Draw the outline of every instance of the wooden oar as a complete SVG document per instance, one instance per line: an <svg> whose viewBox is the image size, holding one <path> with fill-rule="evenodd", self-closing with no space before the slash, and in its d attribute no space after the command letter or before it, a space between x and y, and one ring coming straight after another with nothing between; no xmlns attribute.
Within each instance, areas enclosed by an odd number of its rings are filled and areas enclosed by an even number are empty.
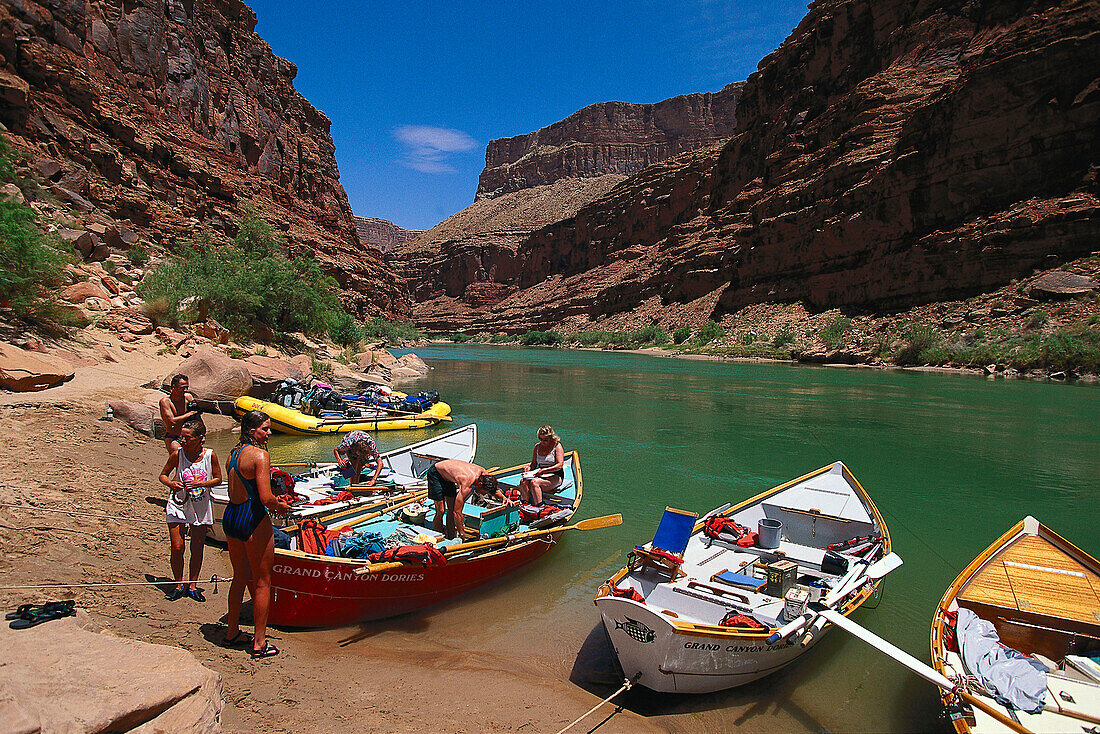
<svg viewBox="0 0 1100 734"><path fill-rule="evenodd" d="M319 466L316 462L298 462L294 463L284 463L272 464L271 466L279 468L292 467L309 467L311 468Z"/></svg>
<svg viewBox="0 0 1100 734"><path fill-rule="evenodd" d="M506 536L462 543L439 548L446 555L451 555L477 549L510 543L522 539L528 539L568 530L590 530L616 526L622 523L622 514L615 514L584 520L572 525L529 531ZM405 565L401 563L386 563L365 566L357 569L356 573L360 575L399 568Z"/></svg>

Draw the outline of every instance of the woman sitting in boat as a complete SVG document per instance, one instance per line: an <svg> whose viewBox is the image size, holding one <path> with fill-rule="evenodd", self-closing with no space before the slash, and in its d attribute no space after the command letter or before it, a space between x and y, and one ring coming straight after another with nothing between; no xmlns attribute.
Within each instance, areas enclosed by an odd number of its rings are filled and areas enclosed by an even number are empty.
<svg viewBox="0 0 1100 734"><path fill-rule="evenodd" d="M344 439L334 448L333 452L342 475L354 483L358 482L360 477L366 468L373 466L373 474L365 484L373 485L380 473L382 467L375 441L366 431L356 430L348 433Z"/></svg>
<svg viewBox="0 0 1100 734"><path fill-rule="evenodd" d="M178 439L183 446L172 451L159 477L159 481L171 490L166 506L167 523L171 544L170 563L176 587L167 597L172 602L186 596L203 603L206 599L196 586L201 571L205 536L214 523L209 489L221 483L222 477L218 458L212 449L203 447L207 428L201 419L192 418L182 423ZM182 530L184 526L190 526L191 552L189 571L189 585L183 581L185 541Z"/></svg>
<svg viewBox="0 0 1100 734"><path fill-rule="evenodd" d="M246 412L241 421L240 441L231 454L227 465L229 502L223 514L223 526L234 574L228 597L228 618L225 642L232 647L248 640L239 627L239 617L246 585L253 602L254 634L251 643L253 657L270 657L278 654L279 650L266 640L266 627L271 599L271 570L274 563L273 527L267 511L283 515L290 510L290 499L288 495L273 496L270 487L271 469L266 444L272 432L270 419L261 411Z"/></svg>
<svg viewBox="0 0 1100 734"><path fill-rule="evenodd" d="M543 493L552 491L560 485L564 478L564 451L559 438L550 425L545 425L537 430L538 443L534 447L529 471L525 472L519 485L520 499L526 504L538 505L543 503Z"/></svg>

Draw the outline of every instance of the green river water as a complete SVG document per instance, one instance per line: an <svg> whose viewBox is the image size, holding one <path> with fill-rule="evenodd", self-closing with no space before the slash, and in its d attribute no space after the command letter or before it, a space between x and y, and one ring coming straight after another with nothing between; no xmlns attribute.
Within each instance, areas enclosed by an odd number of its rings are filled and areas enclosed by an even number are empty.
<svg viewBox="0 0 1100 734"><path fill-rule="evenodd" d="M538 425L553 424L567 450L580 451L585 494L577 519L621 512L625 521L617 528L568 534L558 548L500 584L425 613L430 617L468 610L495 619L499 639L515 642L544 624L552 628L547 665L602 696L614 689L610 669L601 671L598 612L590 601L598 585L621 566L631 545L649 540L665 505L703 512L726 502L735 502L838 459L846 463L883 512L904 566L888 577L879 607L858 612L856 620L925 661L931 613L947 586L967 563L1010 526L1029 513L1093 555L1100 553L1094 500L1100 468L1100 386L993 380L969 376L763 363L712 362L616 353L434 344L414 350L434 368L426 378L401 388L410 392L433 388L453 407L453 427L476 421L479 428L478 464L509 466L529 461ZM861 643L836 630L798 662L771 677L734 691L692 697L639 694L626 698L628 707L647 716L668 716L673 729L684 716L708 729L750 728L756 731L943 731L934 688ZM275 436L270 446L275 461L330 460L335 439ZM378 433L379 449L396 448L442 430Z"/></svg>

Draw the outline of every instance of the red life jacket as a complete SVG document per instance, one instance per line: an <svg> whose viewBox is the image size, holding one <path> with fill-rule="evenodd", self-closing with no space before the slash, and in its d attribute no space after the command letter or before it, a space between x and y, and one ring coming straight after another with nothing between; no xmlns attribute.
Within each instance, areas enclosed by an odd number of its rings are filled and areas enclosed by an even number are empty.
<svg viewBox="0 0 1100 734"><path fill-rule="evenodd" d="M317 506L331 504L343 501L351 500L355 499L355 495L348 491L342 491L334 497L329 497L316 500L310 504Z"/></svg>
<svg viewBox="0 0 1100 734"><path fill-rule="evenodd" d="M520 505L520 515L523 522L528 524L535 520L551 515L559 511L561 508L551 505L541 505L537 506L529 505Z"/></svg>
<svg viewBox="0 0 1100 734"><path fill-rule="evenodd" d="M516 501L518 502L521 498L520 493L518 489L511 489L504 492L505 497L507 500Z"/></svg>
<svg viewBox="0 0 1100 734"><path fill-rule="evenodd" d="M293 489L295 485L295 479L289 474L281 469L272 466L271 471L271 482L270 487L273 495L293 494Z"/></svg>
<svg viewBox="0 0 1100 734"><path fill-rule="evenodd" d="M720 626L739 627L754 629L762 629L766 627L753 617L743 614L730 612L726 617L721 620Z"/></svg>
<svg viewBox="0 0 1100 734"><path fill-rule="evenodd" d="M308 554L325 555L325 551L331 541L339 535L339 530L331 530L318 520L312 518L308 518L299 523L299 550Z"/></svg>
<svg viewBox="0 0 1100 734"><path fill-rule="evenodd" d="M608 587L609 586L611 594L616 597L625 598L644 603L644 598L637 590L632 587L619 587L609 581Z"/></svg>
<svg viewBox="0 0 1100 734"><path fill-rule="evenodd" d="M758 536L756 532L752 532L729 517L717 516L706 520L704 527L704 534L711 538L735 543L740 547L749 547L755 545Z"/></svg>
<svg viewBox="0 0 1100 734"><path fill-rule="evenodd" d="M427 544L417 544L390 548L380 552L370 554L369 559L372 563L398 562L403 564L420 565L424 567L441 566L447 563L445 555L433 545Z"/></svg>
<svg viewBox="0 0 1100 734"><path fill-rule="evenodd" d="M957 635L956 630L958 611L946 611L942 613L944 618L943 633L943 641L945 649L952 652L958 652Z"/></svg>

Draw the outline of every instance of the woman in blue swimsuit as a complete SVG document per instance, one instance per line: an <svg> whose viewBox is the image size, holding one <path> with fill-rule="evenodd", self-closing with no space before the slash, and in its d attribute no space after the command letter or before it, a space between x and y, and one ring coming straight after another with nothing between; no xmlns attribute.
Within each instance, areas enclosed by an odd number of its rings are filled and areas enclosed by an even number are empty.
<svg viewBox="0 0 1100 734"><path fill-rule="evenodd" d="M242 416L240 441L231 454L226 467L229 501L222 519L234 575L228 596L228 619L225 643L232 646L248 640L239 627L239 619L245 587L249 590L253 603L254 635L252 639L252 656L257 657L271 657L280 651L266 640L266 626L271 598L271 571L274 561L274 545L272 525L267 510L277 514L285 514L289 509L289 496L273 496L270 487L270 458L265 446L272 431L269 418L260 411L251 411Z"/></svg>

